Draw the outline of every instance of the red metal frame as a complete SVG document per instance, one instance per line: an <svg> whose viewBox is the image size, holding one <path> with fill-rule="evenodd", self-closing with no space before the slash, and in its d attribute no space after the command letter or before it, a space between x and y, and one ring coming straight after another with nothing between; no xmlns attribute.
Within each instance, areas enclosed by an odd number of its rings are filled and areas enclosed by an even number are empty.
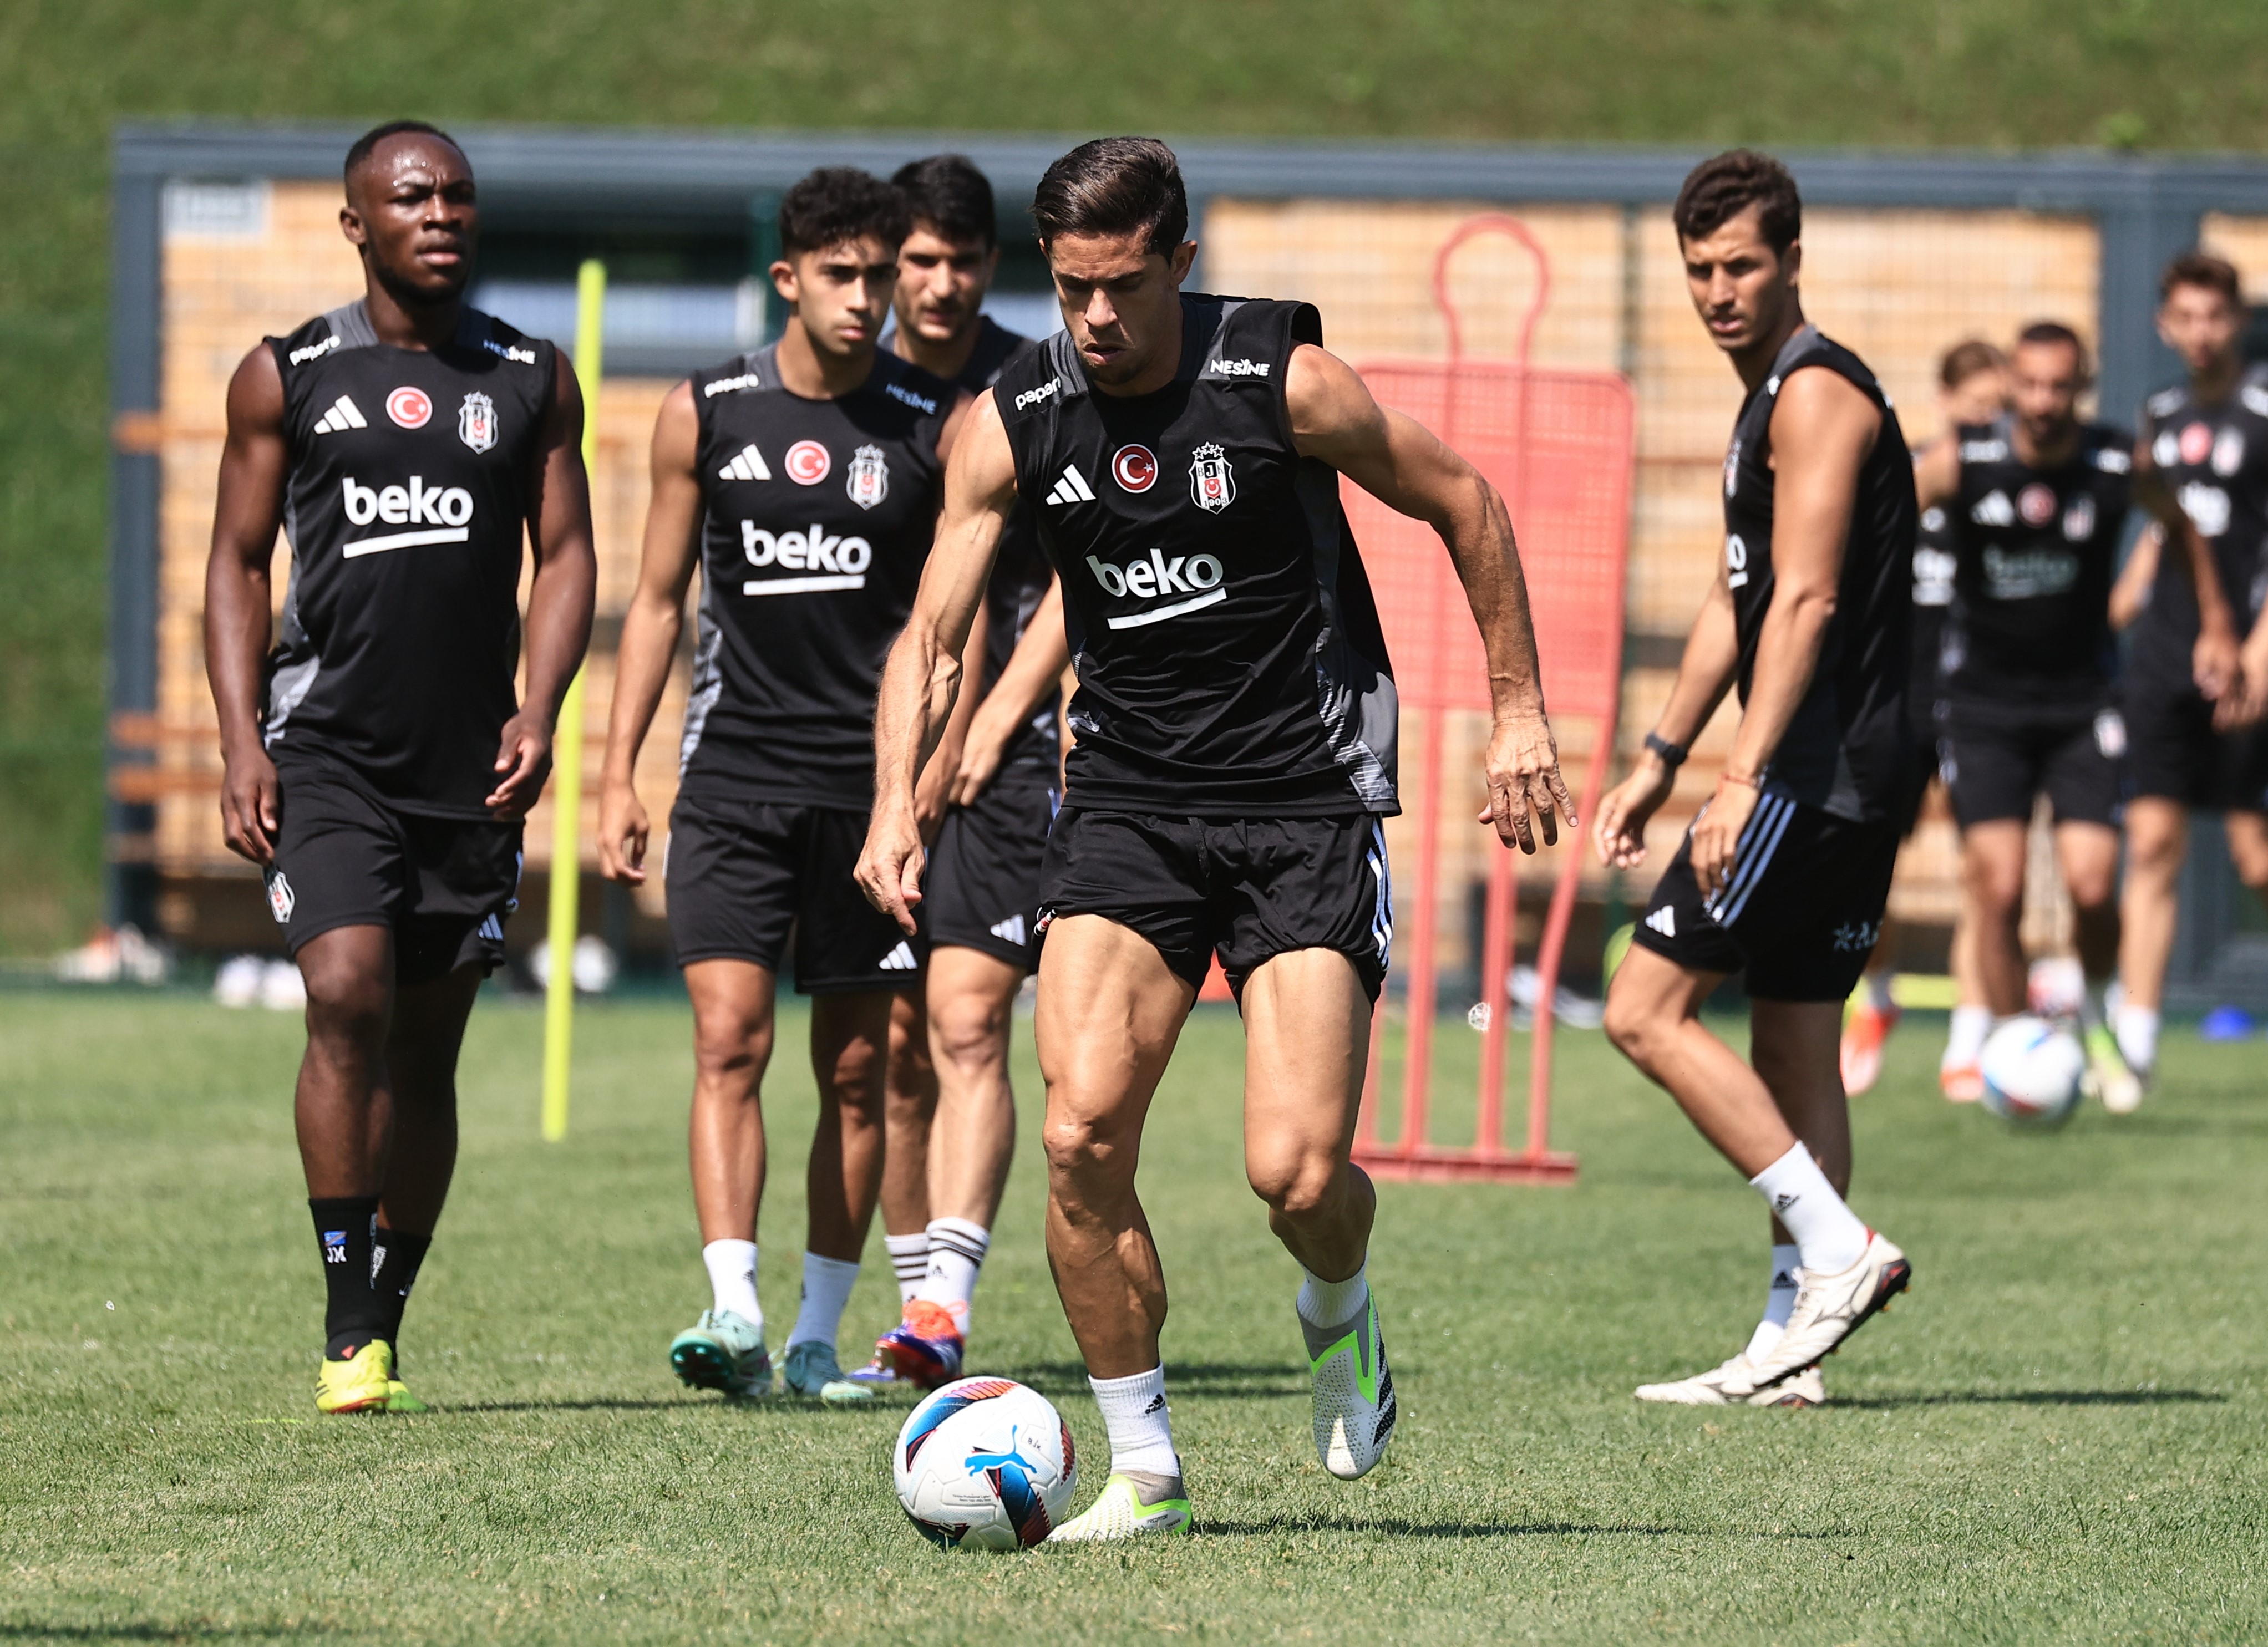
<svg viewBox="0 0 2268 1647"><path fill-rule="evenodd" d="M1633 412L1628 384L1618 374L1529 369L1529 349L1550 286L1548 258L1528 228L1511 217L1484 213L1461 224L1437 253L1432 287L1448 334L1447 362L1383 362L1365 371L1382 401L1425 401L1406 408L1476 462L1504 494L1525 550L1549 704L1556 717L1591 719L1596 730L1578 812L1590 818L1603 790L1618 715ZM1535 962L1541 994L1531 1048L1527 1136L1517 1151L1503 1144L1503 1093L1518 882L1512 852L1491 855L1481 961L1483 999L1491 1004L1482 1045L1476 1142L1468 1147L1435 1144L1427 1139L1438 979L1435 961L1445 718L1453 710L1488 707L1486 682L1454 570L1428 532L1421 539L1350 488L1350 511L1367 515L1373 527L1363 534L1381 599L1404 709L1422 719L1423 780L1416 790L1414 863L1405 889L1409 991L1401 1136L1388 1143L1377 1136L1382 1008L1374 1023L1354 1158L1375 1176L1424 1180L1566 1181L1576 1173L1575 1157L1549 1149L1555 995L1579 883L1580 842L1564 848ZM1519 352L1512 363L1469 363L1447 281L1454 252L1480 234L1506 234L1528 251L1536 268L1535 291L1520 328ZM1551 512L1529 483L1533 456L1565 517L1570 495L1594 505L1580 553L1530 534ZM1576 429L1577 445L1544 454L1555 431L1531 422L1539 399L1563 413L1587 413L1598 428ZM1490 428L1462 428L1467 401L1498 413ZM1571 577L1555 581L1562 562L1574 568Z"/></svg>

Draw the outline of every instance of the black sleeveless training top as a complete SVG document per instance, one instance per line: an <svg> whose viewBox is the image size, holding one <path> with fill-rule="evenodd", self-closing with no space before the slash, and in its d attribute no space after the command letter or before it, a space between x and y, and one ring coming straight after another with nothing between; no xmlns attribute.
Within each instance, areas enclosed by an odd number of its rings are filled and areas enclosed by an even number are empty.
<svg viewBox="0 0 2268 1647"><path fill-rule="evenodd" d="M805 400L782 386L772 345L691 377L699 432L696 470L703 489L702 588L693 673L681 754L681 791L691 797L865 810L872 805L874 701L887 653L909 614L933 535L941 477L936 444L958 393L954 386L879 349L871 375L857 391L832 400Z"/></svg>
<svg viewBox="0 0 2268 1647"><path fill-rule="evenodd" d="M2202 404L2186 383L2153 395L2145 401L2139 438L2149 450L2153 465L2211 548L2240 639L2257 619L2268 594L2268 567L2262 559L2268 544L2268 369L2255 365L2228 398L2217 405ZM2189 683L2199 618L2189 575L2175 546L2163 548L2148 603L2134 622L2131 666L2137 673L2169 683Z"/></svg>
<svg viewBox="0 0 2268 1647"><path fill-rule="evenodd" d="M1831 369L1859 388L1881 411L1881 430L1862 464L1843 562L1837 613L1829 624L1813 679L1764 776L1766 790L1857 821L1874 821L1896 810L1907 792L1911 770L1904 700L1911 662L1911 560L1918 519L1911 459L1896 415L1872 373L1854 354L1805 325L1784 344L1768 379L1746 397L1738 416L1724 469L1725 558L1739 638L1738 690L1744 705L1750 689L1757 644L1774 589L1771 543L1775 479L1770 444L1771 422L1781 386L1796 370Z"/></svg>
<svg viewBox="0 0 2268 1647"><path fill-rule="evenodd" d="M283 378L289 460L285 524L292 562L278 643L269 659L263 741L279 766L306 760L348 770L399 812L485 820L503 724L517 712L518 587L540 427L555 393L555 348L468 307L451 343L427 352L380 343L360 301L308 321L287 338L266 340Z"/></svg>
<svg viewBox="0 0 2268 1647"><path fill-rule="evenodd" d="M1295 451L1284 384L1295 345L1322 341L1318 312L1305 304L1182 294L1182 352L1174 380L1158 393L1130 398L1095 393L1067 331L1010 361L993 391L1015 457L1018 489L1060 574L1079 687L1072 702L1067 803L1082 808L1206 818L1332 816L1395 812L1397 699L1370 588L1340 504L1336 471Z"/></svg>

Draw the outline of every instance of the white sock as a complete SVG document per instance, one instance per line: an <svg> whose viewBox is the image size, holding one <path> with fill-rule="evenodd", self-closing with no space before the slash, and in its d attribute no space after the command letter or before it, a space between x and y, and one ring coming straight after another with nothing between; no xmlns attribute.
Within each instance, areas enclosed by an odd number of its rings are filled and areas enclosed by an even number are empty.
<svg viewBox="0 0 2268 1647"><path fill-rule="evenodd" d="M1893 1009L1892 983L1896 974L1890 968L1867 972L1862 978L1869 1003L1877 1012L1886 1014Z"/></svg>
<svg viewBox="0 0 2268 1647"><path fill-rule="evenodd" d="M2139 1072L2154 1069L2161 1016L2157 1009L2120 1003L2113 1016L2114 1031L2123 1055L2131 1068Z"/></svg>
<svg viewBox="0 0 2268 1647"><path fill-rule="evenodd" d="M1165 1398L1162 1364L1147 1372L1117 1379L1088 1379L1103 1417L1111 1447L1112 1473L1129 1470L1173 1476L1181 1475L1181 1466L1172 1441L1168 1408Z"/></svg>
<svg viewBox="0 0 2268 1647"><path fill-rule="evenodd" d="M720 1239L705 1244L701 1254L711 1283L714 1311L730 1311L751 1323L761 1333L764 1319L757 1299L755 1280L758 1250L755 1242L738 1239Z"/></svg>
<svg viewBox="0 0 2268 1647"><path fill-rule="evenodd" d="M932 1220L925 1233L929 1254L926 1275L914 1296L944 1306L953 1317L957 1329L966 1337L970 1301L989 1246L989 1231L968 1219L942 1217Z"/></svg>
<svg viewBox="0 0 2268 1647"><path fill-rule="evenodd" d="M1972 1005L1955 1006L1951 1015L1948 1039L1941 1061L1941 1070L1951 1070L1976 1064L1995 1021L1990 1007Z"/></svg>
<svg viewBox="0 0 2268 1647"><path fill-rule="evenodd" d="M884 1246L892 1263L902 1305L916 1297L929 1270L931 1246L929 1234L925 1232L907 1235L885 1234Z"/></svg>
<svg viewBox="0 0 2268 1647"><path fill-rule="evenodd" d="M1764 1312L1755 1330L1746 1352L1751 1360L1759 1360L1775 1348L1791 1315L1797 1290L1793 1271L1800 1261L1799 1248L1793 1244L1775 1244L1771 1250L1771 1270Z"/></svg>
<svg viewBox="0 0 2268 1647"><path fill-rule="evenodd" d="M803 1282L798 1317L787 1342L790 1349L803 1342L816 1341L834 1346L840 1320L860 1268L858 1262L832 1260L807 1251L803 1256Z"/></svg>
<svg viewBox="0 0 2268 1647"><path fill-rule="evenodd" d="M1351 1278L1336 1282L1327 1281L1303 1268L1304 1280L1295 1305L1300 1319L1308 1325L1322 1328L1332 1327L1350 1320L1362 1310L1369 1297L1366 1261Z"/></svg>
<svg viewBox="0 0 2268 1647"><path fill-rule="evenodd" d="M1749 1181L1763 1195L1784 1227L1795 1238L1803 1268L1819 1274L1837 1274L1862 1257L1869 1238L1866 1228L1831 1187L1808 1148L1799 1140L1786 1154Z"/></svg>

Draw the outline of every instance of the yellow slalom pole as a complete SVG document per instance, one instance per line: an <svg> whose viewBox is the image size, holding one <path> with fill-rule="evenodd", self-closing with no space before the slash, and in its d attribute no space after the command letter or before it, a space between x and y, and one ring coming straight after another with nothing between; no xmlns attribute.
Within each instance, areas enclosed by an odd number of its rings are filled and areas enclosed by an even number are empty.
<svg viewBox="0 0 2268 1647"><path fill-rule="evenodd" d="M579 892L579 814L582 795L585 723L585 676L579 668L563 698L554 739L554 821L549 889L548 944L550 959L546 1008L541 1130L545 1141L557 1142L567 1135L574 1004L573 953L578 937ZM607 279L604 263L590 259L580 265L578 282L578 320L573 359L582 392L584 415L581 451L586 474L594 470L602 363L602 325Z"/></svg>

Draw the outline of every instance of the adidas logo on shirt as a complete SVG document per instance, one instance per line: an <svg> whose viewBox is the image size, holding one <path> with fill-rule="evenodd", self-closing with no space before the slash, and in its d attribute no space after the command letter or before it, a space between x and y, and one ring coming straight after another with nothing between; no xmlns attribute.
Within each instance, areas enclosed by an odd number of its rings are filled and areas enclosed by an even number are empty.
<svg viewBox="0 0 2268 1647"><path fill-rule="evenodd" d="M1645 923L1647 928L1664 937L1674 937L1675 934L1675 906L1664 906L1648 916Z"/></svg>
<svg viewBox="0 0 2268 1647"><path fill-rule="evenodd" d="M902 940L877 964L879 969L898 971L917 970L919 965L907 943Z"/></svg>
<svg viewBox="0 0 2268 1647"><path fill-rule="evenodd" d="M721 467L718 473L721 479L745 481L769 481L772 475L758 447L751 443Z"/></svg>
<svg viewBox="0 0 2268 1647"><path fill-rule="evenodd" d="M1072 503L1094 501L1094 496L1074 466L1067 466L1053 489L1049 494L1046 501L1054 504L1068 504Z"/></svg>
<svg viewBox="0 0 2268 1647"><path fill-rule="evenodd" d="M320 435L367 427L366 421L348 396L342 394L314 425L314 432Z"/></svg>
<svg viewBox="0 0 2268 1647"><path fill-rule="evenodd" d="M1027 943L1027 923L1024 916L1018 913L987 929L992 935L1002 938L1007 943L1020 946Z"/></svg>

